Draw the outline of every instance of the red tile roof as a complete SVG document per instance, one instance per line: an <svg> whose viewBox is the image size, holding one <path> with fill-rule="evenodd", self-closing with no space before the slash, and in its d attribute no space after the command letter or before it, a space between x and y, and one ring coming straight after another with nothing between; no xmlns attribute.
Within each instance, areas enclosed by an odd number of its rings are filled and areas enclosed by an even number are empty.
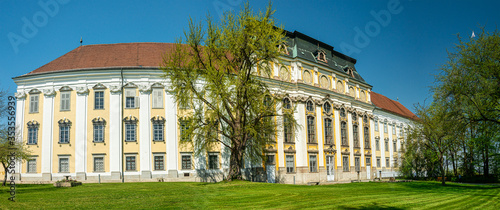
<svg viewBox="0 0 500 210"><path fill-rule="evenodd" d="M374 105L384 110L401 116L406 118L413 119L413 120L418 119L417 116L400 103L396 101L390 99L383 95L373 92L371 92L370 97L371 95L371 100Z"/></svg>
<svg viewBox="0 0 500 210"><path fill-rule="evenodd" d="M33 74L57 71L78 69L99 68L122 67L132 67L136 66L149 67L159 67L162 60L162 55L168 50L173 49L174 45L173 43L122 43L118 44L107 44L89 45L81 46L71 51L43 66L27 74Z"/></svg>

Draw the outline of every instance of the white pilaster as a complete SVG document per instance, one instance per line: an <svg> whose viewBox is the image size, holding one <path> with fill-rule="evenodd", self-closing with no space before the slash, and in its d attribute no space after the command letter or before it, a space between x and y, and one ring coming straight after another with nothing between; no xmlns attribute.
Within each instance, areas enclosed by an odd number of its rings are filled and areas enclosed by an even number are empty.
<svg viewBox="0 0 500 210"><path fill-rule="evenodd" d="M52 173L52 161L53 141L54 111L54 95L44 95L43 100L43 109L42 140L41 142L42 146L42 150L41 159L42 168L41 169L42 173ZM43 97L39 97L40 99Z"/></svg>
<svg viewBox="0 0 500 210"><path fill-rule="evenodd" d="M365 162L364 151L365 153L364 146L364 125L362 119L362 117L358 117L358 136L360 148L360 154L361 152L360 161L360 167L364 167L365 165L366 160Z"/></svg>
<svg viewBox="0 0 500 210"><path fill-rule="evenodd" d="M166 120L165 125L166 133L165 131L166 139L166 160L167 164L166 167L169 172L172 170L178 170L178 148L177 129L178 125L177 116L176 112L177 108L175 101L172 95L167 93L163 96L165 96L165 118Z"/></svg>
<svg viewBox="0 0 500 210"><path fill-rule="evenodd" d="M277 140L276 138L277 145L278 163L278 167L286 167L285 160L284 148L283 141L284 143L283 136L283 118L278 116L276 120L279 121L275 124L278 126L281 125L278 130L280 131L278 132L277 133ZM278 115L281 115L282 113L282 109L278 109L280 110L277 110Z"/></svg>
<svg viewBox="0 0 500 210"><path fill-rule="evenodd" d="M338 109L334 109L334 126L335 134L334 132L335 138L336 151L337 164L335 165L340 166L341 166L342 162L341 147L341 143L340 126L341 126L340 123L339 111Z"/></svg>
<svg viewBox="0 0 500 210"><path fill-rule="evenodd" d="M122 162L122 117L123 119L122 112L122 104L121 102L122 98L122 94L121 90L117 89L111 91L110 96L109 107L106 108L109 110L109 125L110 149L109 153L110 171L113 172L121 172Z"/></svg>
<svg viewBox="0 0 500 210"><path fill-rule="evenodd" d="M140 136L139 140L140 144L140 165L141 171L151 171L151 140L152 142L151 135L151 124L150 117L151 119L150 106L150 92L152 92L148 90L140 91L140 99L139 122L139 130Z"/></svg>
<svg viewBox="0 0 500 210"><path fill-rule="evenodd" d="M77 93L76 100L76 108L75 133L75 173L82 172L87 172L86 168L87 164L86 165L87 155L87 105L88 93Z"/></svg>
<svg viewBox="0 0 500 210"><path fill-rule="evenodd" d="M354 166L354 152L353 145L354 147L353 138L353 129L352 114L351 112L347 112L347 120L348 120L347 124L347 128L349 147L349 153L350 151L349 160L350 166ZM359 135L358 136L359 138Z"/></svg>
<svg viewBox="0 0 500 210"><path fill-rule="evenodd" d="M296 120L299 128L295 131L295 140L297 167L306 167L308 166L307 159L307 138L305 130L307 128L306 124L305 111L305 107L303 103L298 103L296 107L296 112L294 112L294 117Z"/></svg>
<svg viewBox="0 0 500 210"><path fill-rule="evenodd" d="M20 138L15 140L18 141L23 141L24 137L23 135L24 127L24 118L25 104L26 94L22 93L15 96L19 96L21 97L16 97L16 117L15 115L16 123L15 121L16 129L16 133L19 137ZM22 162L17 160L16 165L16 171L19 171L19 174L22 170Z"/></svg>
<svg viewBox="0 0 500 210"><path fill-rule="evenodd" d="M318 146L318 166L323 167L324 167L324 154L323 150L324 144L324 139L323 128L321 110L321 106L317 105L319 106L316 106L316 130L317 134L316 135Z"/></svg>

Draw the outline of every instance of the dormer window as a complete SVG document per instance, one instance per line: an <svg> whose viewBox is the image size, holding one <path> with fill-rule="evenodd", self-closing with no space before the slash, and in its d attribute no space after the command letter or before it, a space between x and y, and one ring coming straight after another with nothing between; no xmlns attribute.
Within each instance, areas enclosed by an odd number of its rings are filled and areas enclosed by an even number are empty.
<svg viewBox="0 0 500 210"><path fill-rule="evenodd" d="M321 62L327 63L326 57L326 53L322 50L320 50L319 52L318 50L317 59L319 61L323 61Z"/></svg>
<svg viewBox="0 0 500 210"><path fill-rule="evenodd" d="M288 51L287 47L288 48L287 44L285 43L283 43L278 46L278 51L283 54L289 55Z"/></svg>

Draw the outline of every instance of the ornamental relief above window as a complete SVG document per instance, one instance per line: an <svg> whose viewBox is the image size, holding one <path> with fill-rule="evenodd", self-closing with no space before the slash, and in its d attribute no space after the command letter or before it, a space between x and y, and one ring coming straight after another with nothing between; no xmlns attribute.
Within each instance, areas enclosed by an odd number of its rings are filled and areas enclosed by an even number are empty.
<svg viewBox="0 0 500 210"><path fill-rule="evenodd" d="M311 73L307 70L304 70L304 72L303 79L304 83L308 84L312 84L312 77Z"/></svg>
<svg viewBox="0 0 500 210"><path fill-rule="evenodd" d="M330 83L329 79L325 76L321 76L320 82L320 86L321 88L330 89Z"/></svg>

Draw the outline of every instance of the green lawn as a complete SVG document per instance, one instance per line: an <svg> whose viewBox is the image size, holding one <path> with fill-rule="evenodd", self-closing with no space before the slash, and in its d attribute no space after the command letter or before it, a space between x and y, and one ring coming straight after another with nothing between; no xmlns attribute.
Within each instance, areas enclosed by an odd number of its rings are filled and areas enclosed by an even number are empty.
<svg viewBox="0 0 500 210"><path fill-rule="evenodd" d="M87 184L71 188L56 188L51 185L17 185L16 203L8 201L9 193L7 187L0 187L0 209L29 209L33 208L82 209L96 209L118 208L122 209L177 208L220 209L244 208L259 209L263 208L284 209L320 208L327 209L338 208L353 209L376 208L406 209L410 208L425 209L500 209L500 185L472 185L451 183L443 187L437 182L385 183L359 183L313 186L254 183L237 181L230 183L128 183Z"/></svg>

